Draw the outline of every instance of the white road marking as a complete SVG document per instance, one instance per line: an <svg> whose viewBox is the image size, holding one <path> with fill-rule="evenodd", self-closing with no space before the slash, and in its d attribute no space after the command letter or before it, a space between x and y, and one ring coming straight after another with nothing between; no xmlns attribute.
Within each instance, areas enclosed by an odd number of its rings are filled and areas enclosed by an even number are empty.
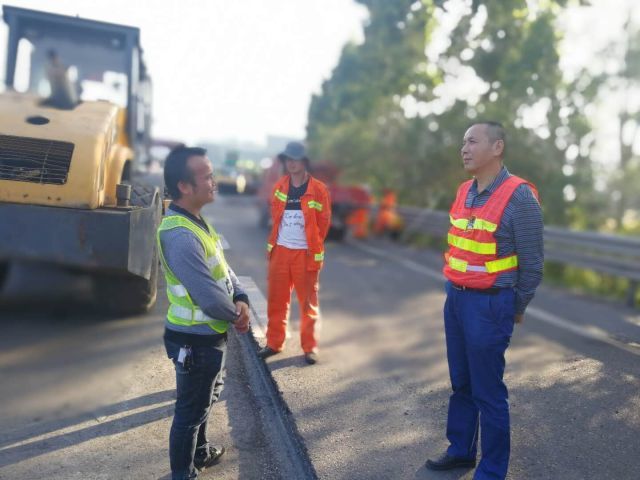
<svg viewBox="0 0 640 480"><path fill-rule="evenodd" d="M597 340L636 355L640 355L640 350L630 345L610 337L607 332L597 327L593 326L578 325L551 313L536 307L527 307L526 314L531 316L539 320L571 332L588 339Z"/></svg>
<svg viewBox="0 0 640 480"><path fill-rule="evenodd" d="M591 340L597 340L625 351L636 355L640 355L640 350L634 347L610 337L606 331L593 326L588 326L578 325L545 310L535 307L528 307L526 311L526 316L531 316L541 321ZM388 252L376 247L358 242L351 242L349 245L361 250L399 263L408 269L424 275L437 281L445 282L445 278L441 272L395 254Z"/></svg>
<svg viewBox="0 0 640 480"><path fill-rule="evenodd" d="M445 282L445 280L441 272L438 271L397 255L393 254L372 246L357 242L353 242L349 244L361 250L398 262L409 269L427 276L437 281Z"/></svg>
<svg viewBox="0 0 640 480"><path fill-rule="evenodd" d="M267 303L264 296L252 278L248 276L239 276L238 279L244 288L250 299L250 307L252 312L251 325L252 331L255 338L266 338L267 320Z"/></svg>

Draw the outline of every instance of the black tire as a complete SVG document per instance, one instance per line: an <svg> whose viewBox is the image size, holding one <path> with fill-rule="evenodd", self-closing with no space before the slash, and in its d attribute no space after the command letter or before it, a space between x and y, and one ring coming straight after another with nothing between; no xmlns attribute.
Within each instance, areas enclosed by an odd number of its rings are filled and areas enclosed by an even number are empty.
<svg viewBox="0 0 640 480"><path fill-rule="evenodd" d="M131 206L148 207L152 205L155 200L155 196L157 193L157 187L138 184L132 184L130 203Z"/></svg>
<svg viewBox="0 0 640 480"><path fill-rule="evenodd" d="M148 279L130 274L99 274L94 277L94 296L99 307L106 309L111 313L121 315L132 315L146 313L156 302L159 265L157 247L154 247L151 266L150 278ZM136 184L132 186L130 206L148 207L159 201L156 187Z"/></svg>
<svg viewBox="0 0 640 480"><path fill-rule="evenodd" d="M94 294L97 304L111 313L121 315L133 315L146 313L155 303L157 295L157 285L159 269L157 255L154 255L154 260L151 269L150 278L148 279L132 275L102 274L94 277Z"/></svg>

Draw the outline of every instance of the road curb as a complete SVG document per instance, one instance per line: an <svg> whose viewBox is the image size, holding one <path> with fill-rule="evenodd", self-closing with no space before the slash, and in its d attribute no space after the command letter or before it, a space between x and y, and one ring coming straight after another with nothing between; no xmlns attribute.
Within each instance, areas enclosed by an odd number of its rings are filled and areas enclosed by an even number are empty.
<svg viewBox="0 0 640 480"><path fill-rule="evenodd" d="M314 467L311 461L304 441L297 428L293 415L281 394L280 390L263 360L257 357L258 342L254 339L253 331L240 335L232 327L229 331L238 343L244 368L259 410L259 415L263 428L263 432L270 445L277 467L283 479L314 480L318 478ZM260 317L264 314L254 308L254 297L256 306L264 303L264 298L250 277L239 277L244 286L248 284L256 288L250 288L252 323L266 325L266 319Z"/></svg>

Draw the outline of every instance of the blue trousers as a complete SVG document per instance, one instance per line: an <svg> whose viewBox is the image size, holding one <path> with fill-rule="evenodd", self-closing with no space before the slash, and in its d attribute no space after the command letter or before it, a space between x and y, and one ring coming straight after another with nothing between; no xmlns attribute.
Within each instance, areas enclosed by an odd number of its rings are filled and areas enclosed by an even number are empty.
<svg viewBox="0 0 640 480"><path fill-rule="evenodd" d="M226 352L226 335L218 335L216 344L211 346L192 346L192 355L191 364L187 370L182 364L177 362L180 345L165 339L165 346L168 356L174 363L176 373L177 393L174 416L171 428L169 442L170 464L172 472L172 480L197 479L197 472L193 463L196 449L208 452L209 444L207 436L207 422L212 404L217 401L221 393L223 385L223 374Z"/></svg>
<svg viewBox="0 0 640 480"><path fill-rule="evenodd" d="M476 459L478 438L480 432L482 452L481 459L474 476L474 480L495 479L504 479L507 473L510 450L510 433L508 392L503 380L505 365L504 355L513 332L515 309L515 290L502 288L496 295L456 289L447 281L446 288L447 296L444 313L447 353L451 383L453 392L450 398L447 425L447 437L450 443L447 452L450 456Z"/></svg>

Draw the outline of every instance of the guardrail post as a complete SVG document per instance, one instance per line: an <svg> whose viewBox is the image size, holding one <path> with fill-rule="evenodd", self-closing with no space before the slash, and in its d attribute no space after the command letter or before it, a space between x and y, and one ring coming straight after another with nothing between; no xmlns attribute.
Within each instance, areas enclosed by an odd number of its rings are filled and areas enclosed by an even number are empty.
<svg viewBox="0 0 640 480"><path fill-rule="evenodd" d="M636 306L635 305L635 300L636 294L638 287L638 281L636 280L630 280L628 289L627 294L627 306L632 307Z"/></svg>

